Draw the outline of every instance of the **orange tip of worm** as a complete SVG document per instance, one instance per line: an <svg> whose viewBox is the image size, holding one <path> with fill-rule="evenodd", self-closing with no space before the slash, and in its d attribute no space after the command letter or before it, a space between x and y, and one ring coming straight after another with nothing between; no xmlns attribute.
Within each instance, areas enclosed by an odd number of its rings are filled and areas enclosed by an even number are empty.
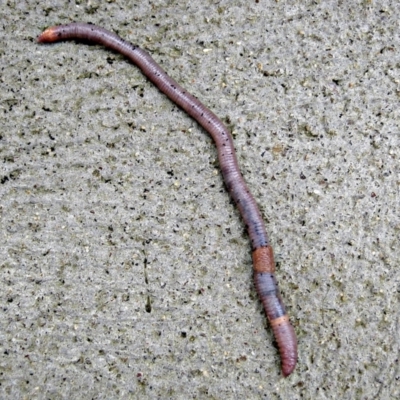
<svg viewBox="0 0 400 400"><path fill-rule="evenodd" d="M37 41L40 43L50 43L56 41L57 37L54 27L51 27L47 29L38 36Z"/></svg>

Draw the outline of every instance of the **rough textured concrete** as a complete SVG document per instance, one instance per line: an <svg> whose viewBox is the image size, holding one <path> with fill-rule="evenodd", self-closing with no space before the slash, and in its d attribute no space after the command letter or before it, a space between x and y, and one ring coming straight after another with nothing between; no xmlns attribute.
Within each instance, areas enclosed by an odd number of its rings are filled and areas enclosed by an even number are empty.
<svg viewBox="0 0 400 400"><path fill-rule="evenodd" d="M399 9L389 1L307 2L244 1L198 2L129 2L1 1L0 84L1 97L0 166L0 275L0 398L5 399L140 399L387 399L400 397L399 344L399 234L400 230L399 127L400 64ZM119 56L99 47L73 43L39 46L34 39L46 26L75 20L98 23L149 50L165 69L226 121L233 133L243 174L262 208L278 261L278 276L284 299L299 338L299 364L293 376L281 378L279 357L253 286L249 242L238 214L229 199L220 176L213 143L203 130L156 90L137 69Z"/></svg>

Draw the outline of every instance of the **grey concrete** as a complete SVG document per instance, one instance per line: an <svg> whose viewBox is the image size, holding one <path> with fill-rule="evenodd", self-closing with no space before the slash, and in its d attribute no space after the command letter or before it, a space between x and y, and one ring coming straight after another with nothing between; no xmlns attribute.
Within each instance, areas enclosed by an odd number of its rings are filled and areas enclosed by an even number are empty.
<svg viewBox="0 0 400 400"><path fill-rule="evenodd" d="M400 397L399 339L399 184L400 11L393 1L317 2L313 1L129 2L1 1L0 219L0 315L0 399L388 399ZM299 339L299 362L294 374L287 379L281 378L279 357L252 283L250 246L238 214L229 199L219 173L215 148L206 133L146 81L138 70L119 56L98 47L72 43L40 46L34 40L44 27L75 20L88 21L103 25L149 50L165 69L226 121L233 132L243 174L262 208L278 262L278 276L283 296Z"/></svg>

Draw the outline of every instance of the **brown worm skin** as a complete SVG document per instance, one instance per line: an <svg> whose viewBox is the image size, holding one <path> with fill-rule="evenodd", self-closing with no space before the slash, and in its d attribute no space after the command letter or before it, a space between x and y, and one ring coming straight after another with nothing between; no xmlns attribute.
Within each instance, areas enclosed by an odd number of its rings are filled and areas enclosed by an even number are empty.
<svg viewBox="0 0 400 400"><path fill-rule="evenodd" d="M135 45L126 41L115 34L95 25L82 23L73 23L65 25L54 26L45 30L38 38L38 43L49 43L72 39L82 40L102 45L123 55L140 68L143 74L163 93L200 124L212 137L216 144L221 171L228 190L240 212L246 226L252 244L255 287L262 302L276 339L281 356L283 376L287 376L293 372L297 361L297 342L295 333L287 315L280 295L274 273L275 265L271 248L260 211L241 174L238 164L231 134L218 117L202 104L199 100L189 93L167 74L154 60L149 54Z"/></svg>

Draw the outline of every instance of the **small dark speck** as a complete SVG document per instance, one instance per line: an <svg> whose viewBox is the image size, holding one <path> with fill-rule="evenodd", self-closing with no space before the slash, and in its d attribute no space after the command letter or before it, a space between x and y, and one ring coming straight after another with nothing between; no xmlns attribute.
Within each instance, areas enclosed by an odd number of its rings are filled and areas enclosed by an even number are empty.
<svg viewBox="0 0 400 400"><path fill-rule="evenodd" d="M303 173L302 171L300 174L300 178L304 180L305 178L306 180L306 177Z"/></svg>
<svg viewBox="0 0 400 400"><path fill-rule="evenodd" d="M147 303L146 301L145 309L147 313L151 313L152 310L150 297L148 295L147 298Z"/></svg>

